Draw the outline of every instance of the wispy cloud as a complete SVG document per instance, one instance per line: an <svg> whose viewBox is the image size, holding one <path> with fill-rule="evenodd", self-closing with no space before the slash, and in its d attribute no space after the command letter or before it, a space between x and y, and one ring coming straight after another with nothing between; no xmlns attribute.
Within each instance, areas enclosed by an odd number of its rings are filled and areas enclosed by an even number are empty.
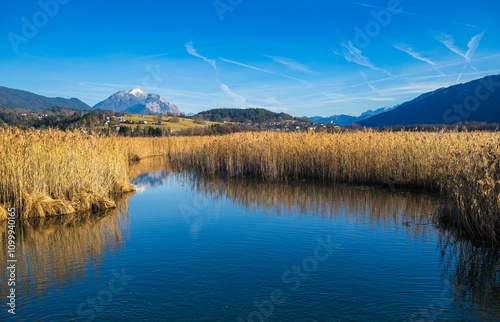
<svg viewBox="0 0 500 322"><path fill-rule="evenodd" d="M468 44L468 50L465 52L461 50L455 45L455 41L453 37L449 35L443 33L436 36L435 38L453 52L463 57L467 64L471 64L471 61L474 54L478 48L482 39L486 32L487 31L483 31L483 32L471 38ZM475 68L471 65L471 67Z"/></svg>
<svg viewBox="0 0 500 322"><path fill-rule="evenodd" d="M228 63L240 66L258 71L286 78L298 81L304 84L306 84L310 85L312 83L305 80L297 78L282 74L274 72L264 69L246 64L239 62L223 58L219 58L221 60Z"/></svg>
<svg viewBox="0 0 500 322"><path fill-rule="evenodd" d="M265 55L261 55L263 56L271 59L278 63L283 65L293 70L311 73L311 72L306 66L299 62L293 59L284 57L271 56Z"/></svg>
<svg viewBox="0 0 500 322"><path fill-rule="evenodd" d="M422 91L423 92L427 90L425 89L427 88L423 87L422 86L410 81L407 81L408 84L416 88L420 88L418 89Z"/></svg>
<svg viewBox="0 0 500 322"><path fill-rule="evenodd" d="M458 76L458 74L438 75L432 75L416 76L419 75L425 74L433 70L430 67L426 69L421 69L408 73L391 76L373 80L369 81L373 84L376 83L381 83L393 80L400 79L427 79L442 78ZM486 56L479 58L474 59L474 62L479 62L492 61L492 64L500 58L500 54L491 54L493 55ZM486 75L500 72L500 69L492 69L478 72L478 71L471 73L464 73L464 75ZM448 64L440 65L441 69L454 67L459 66L463 66L463 61L456 61ZM360 83L358 83L346 86L346 88L353 88L367 85L365 81Z"/></svg>
<svg viewBox="0 0 500 322"><path fill-rule="evenodd" d="M465 59L469 64L472 58L472 57L479 46L480 42L485 34L486 33L484 30L483 32L471 38L471 39L468 44L468 51L466 52Z"/></svg>
<svg viewBox="0 0 500 322"><path fill-rule="evenodd" d="M362 77L366 82L367 86L374 92L377 92L376 88L370 83L372 82L369 82L365 73L361 72L360 73Z"/></svg>
<svg viewBox="0 0 500 322"><path fill-rule="evenodd" d="M394 45L394 48L406 53L416 59L424 62L430 65L439 73L444 76L445 75L441 70L437 68L436 63L427 58L425 58L422 54L417 52L409 45L403 43L399 43Z"/></svg>
<svg viewBox="0 0 500 322"><path fill-rule="evenodd" d="M219 79L219 71L216 64L215 60L206 57L199 54L195 49L192 42L188 42L185 46L188 53L193 56L200 58L212 66L216 72L216 80L219 84L222 91L234 99L234 104L237 106L242 106L245 104L246 100L244 97L233 92L229 87L229 86L223 83Z"/></svg>
<svg viewBox="0 0 500 322"><path fill-rule="evenodd" d="M328 93L317 89L317 84L298 78L274 72L264 69L246 64L239 62L223 58L218 58L221 60L225 62L243 67L254 70L274 75L293 80L297 81L305 85L320 94L328 98L337 97L341 96L341 95L333 93Z"/></svg>
<svg viewBox="0 0 500 322"><path fill-rule="evenodd" d="M283 105L284 103L280 101L279 102L276 98L272 97L269 97L262 101L266 103L266 104L273 105Z"/></svg>
<svg viewBox="0 0 500 322"><path fill-rule="evenodd" d="M359 97L351 96L349 97L331 100L326 100L319 102L323 104L340 103L344 103L360 101L364 101L383 102L392 102L396 101L396 97L381 97L365 96Z"/></svg>
<svg viewBox="0 0 500 322"><path fill-rule="evenodd" d="M399 50L408 54L414 58L421 61L425 62L433 66L437 65L436 64L430 60L424 57L419 53L415 52L413 48L407 44L399 43L400 44L395 44L394 47Z"/></svg>
<svg viewBox="0 0 500 322"><path fill-rule="evenodd" d="M239 106L243 106L246 102L246 99L242 96L237 94L232 91L231 90L226 84L220 83L220 87L223 91L224 92L233 98L234 100L235 105Z"/></svg>
<svg viewBox="0 0 500 322"><path fill-rule="evenodd" d="M350 103L363 101L370 102L395 102L402 96L417 95L451 85L449 82L443 82L439 81L435 82L427 82L418 84L407 80L407 85L405 84L398 86L392 83L385 85L381 84L379 89L377 89L376 93L373 92L357 93L357 95L346 95L346 96L330 100L320 100L321 104L328 103Z"/></svg>
<svg viewBox="0 0 500 322"><path fill-rule="evenodd" d="M208 63L217 71L217 68L215 60L211 59L208 59L208 58L201 55L195 50L193 46L193 42L187 42L185 46L186 49L189 54L198 58L200 58L204 60L204 61Z"/></svg>
<svg viewBox="0 0 500 322"><path fill-rule="evenodd" d="M357 64L377 71L381 71L385 73L390 76L392 75L386 70L378 67L373 64L367 57L363 56L361 50L355 47L351 41L347 43L341 43L341 52L337 52L333 50L331 51L335 54L345 58L346 60Z"/></svg>
<svg viewBox="0 0 500 322"><path fill-rule="evenodd" d="M451 84L447 82L429 82L417 84L417 83L411 81L407 81L408 85L394 86L389 85L384 89L379 91L384 94L401 96L402 95L407 95L422 94L426 92L432 91L442 87L450 86Z"/></svg>
<svg viewBox="0 0 500 322"><path fill-rule="evenodd" d="M142 60L146 60L160 57L165 56L170 54L168 53L163 53L159 54L155 54L143 56L141 56L128 60L128 63Z"/></svg>
<svg viewBox="0 0 500 322"><path fill-rule="evenodd" d="M455 53L465 58L465 52L461 51L454 43L454 38L451 36L443 33L436 36L435 39L442 43L444 45L450 50Z"/></svg>
<svg viewBox="0 0 500 322"><path fill-rule="evenodd" d="M274 97L266 97L264 98L256 98L255 101L259 103L257 103L249 104L248 107L255 108L262 108L277 112L289 112L289 111L294 109L292 105L283 103L285 102L280 101Z"/></svg>
<svg viewBox="0 0 500 322"><path fill-rule="evenodd" d="M432 91L438 88L446 86L451 84L448 82L439 81L429 82L422 82L418 84L414 82L410 81L406 81L407 84L395 85L392 82L388 84L380 84L377 92L379 95L378 99L382 100L388 97L400 96L405 95L421 94L425 92ZM372 97L373 93L368 92L364 95ZM349 99L349 96L344 97Z"/></svg>

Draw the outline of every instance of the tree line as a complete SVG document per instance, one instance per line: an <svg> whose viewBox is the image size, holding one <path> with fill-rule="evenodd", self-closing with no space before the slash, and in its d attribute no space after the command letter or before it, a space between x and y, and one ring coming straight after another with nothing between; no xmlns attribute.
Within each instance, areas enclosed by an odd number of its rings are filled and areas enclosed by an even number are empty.
<svg viewBox="0 0 500 322"><path fill-rule="evenodd" d="M224 108L221 109L214 109L198 113L195 117L200 117L207 120L214 122L242 122L259 123L273 121L291 120L296 119L290 115L283 112L279 113L275 113L268 110L257 108L242 109Z"/></svg>

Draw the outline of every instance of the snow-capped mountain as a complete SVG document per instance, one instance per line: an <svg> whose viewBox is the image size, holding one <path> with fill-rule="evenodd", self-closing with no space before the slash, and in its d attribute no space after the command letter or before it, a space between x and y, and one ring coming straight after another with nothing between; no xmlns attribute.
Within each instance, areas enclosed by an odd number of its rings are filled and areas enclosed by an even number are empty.
<svg viewBox="0 0 500 322"><path fill-rule="evenodd" d="M139 114L147 114L152 113L157 114L161 113L165 114L169 113L180 114L180 112L176 105L170 103L160 96L153 93L148 93L143 89L134 89L130 91L124 90L114 94L107 99L95 105L92 109L98 109L111 110L117 112L123 112Z"/></svg>
<svg viewBox="0 0 500 322"><path fill-rule="evenodd" d="M130 93L141 99L146 99L147 95L147 92L143 89L133 89Z"/></svg>

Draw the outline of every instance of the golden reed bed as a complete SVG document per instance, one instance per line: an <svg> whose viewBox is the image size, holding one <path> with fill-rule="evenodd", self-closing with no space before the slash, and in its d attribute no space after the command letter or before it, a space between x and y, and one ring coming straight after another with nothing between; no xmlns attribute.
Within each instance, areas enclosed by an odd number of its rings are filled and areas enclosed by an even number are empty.
<svg viewBox="0 0 500 322"><path fill-rule="evenodd" d="M301 179L313 179L332 182L410 187L439 192L446 201L442 219L482 237L497 241L500 207L500 134L483 132L460 132L434 133L412 132L379 132L365 131L329 134L323 133L239 133L222 136L198 137L130 138L90 136L76 132L44 131L23 131L2 128L0 132L0 200L5 217L5 206L14 206L23 217L40 217L74 212L92 208L114 207L111 195L133 189L128 183L129 161L155 155L165 155L173 163L206 174L219 174L232 177L258 177L270 181L291 181Z"/></svg>
<svg viewBox="0 0 500 322"><path fill-rule="evenodd" d="M497 241L500 230L500 134L483 132L466 133L462 132L433 133L415 132L383 132L360 131L356 132L330 134L322 133L240 133L227 136L170 139L170 160L205 174L221 174L233 177L260 177L266 180L289 180L312 179L334 182L383 185L391 187L412 187L440 193L445 200L441 215L442 220L480 238Z"/></svg>
<svg viewBox="0 0 500 322"><path fill-rule="evenodd" d="M108 138L84 135L77 132L64 132L52 130L44 131L31 131L25 132L15 129L5 128L0 130L0 203L8 207L15 207L17 212L22 218L41 217L73 213L88 210L94 208L104 209L116 207L114 201L110 198L112 194L129 191L134 188L129 184L127 175L128 157L122 150L121 143L117 138ZM3 214L5 219L5 207L1 207Z"/></svg>

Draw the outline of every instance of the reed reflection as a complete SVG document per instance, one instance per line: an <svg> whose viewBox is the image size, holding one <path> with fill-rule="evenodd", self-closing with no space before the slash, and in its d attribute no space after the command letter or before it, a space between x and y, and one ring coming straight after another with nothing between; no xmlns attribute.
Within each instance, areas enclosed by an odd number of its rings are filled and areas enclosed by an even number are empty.
<svg viewBox="0 0 500 322"><path fill-rule="evenodd" d="M450 234L446 234L440 241L440 246L442 257L442 263L444 276L453 286L455 292L454 296L458 301L459 305L466 306L470 306L471 302L475 305L479 305L492 315L500 319L500 249L497 247L491 247L477 244L472 241L462 239L458 240Z"/></svg>
<svg viewBox="0 0 500 322"><path fill-rule="evenodd" d="M210 177L206 177L184 171L182 175L186 177L184 182L189 182L194 190L215 199L227 198L251 211L261 208L268 213L272 211L276 215L287 216L320 217L324 219L342 218L346 220L364 221L373 224L382 224L399 226L411 230L413 234L419 234L434 228L434 216L438 208L438 203L432 198L427 195L405 192L394 192L386 190L367 187L358 187L301 182L286 183L280 182L267 182L251 179L237 179Z"/></svg>
<svg viewBox="0 0 500 322"><path fill-rule="evenodd" d="M26 298L32 292L39 293L55 285L64 286L70 279L80 279L85 277L89 271L98 269L106 255L120 251L123 246L129 230L128 201L130 195L124 195L121 199L116 201L118 208L98 213L82 213L64 216L41 218L18 221L16 229L17 282L20 298ZM7 225L0 225L0 241L2 249L6 249L7 241ZM2 296L7 293L7 285L3 282L0 289ZM2 277L7 274L5 265L0 265L0 273ZM6 253L2 252L0 259L4 264Z"/></svg>

